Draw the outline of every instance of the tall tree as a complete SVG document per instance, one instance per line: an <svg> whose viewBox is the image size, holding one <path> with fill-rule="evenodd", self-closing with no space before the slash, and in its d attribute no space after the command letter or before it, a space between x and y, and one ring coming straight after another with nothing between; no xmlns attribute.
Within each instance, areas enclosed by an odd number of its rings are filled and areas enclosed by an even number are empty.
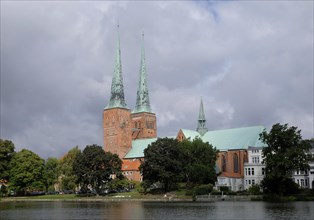
<svg viewBox="0 0 314 220"><path fill-rule="evenodd" d="M61 189L59 190L75 190L76 184L76 175L74 174L73 167L75 165L73 165L76 158L79 154L81 152L77 145L76 147L75 147L70 150L60 159L59 164L60 177L59 177L61 181Z"/></svg>
<svg viewBox="0 0 314 220"><path fill-rule="evenodd" d="M121 173L122 162L117 155L109 152L105 152L101 146L95 145L87 145L82 153L78 154L78 155L74 163L74 173L76 174L78 183L80 183L83 189L90 185L98 194L102 190L102 186L111 179L111 175L116 175Z"/></svg>
<svg viewBox="0 0 314 220"><path fill-rule="evenodd" d="M46 185L46 190L54 190L54 184L58 182L58 178L60 174L59 167L59 160L56 158L51 157L47 159L45 165Z"/></svg>
<svg viewBox="0 0 314 220"><path fill-rule="evenodd" d="M10 180L10 187L14 188L17 192L21 192L25 194L27 191L40 190L45 190L44 167L44 160L36 154L31 151L26 149L22 149L21 151L16 153L13 157L11 161Z"/></svg>
<svg viewBox="0 0 314 220"><path fill-rule="evenodd" d="M140 170L143 176L144 185L148 186L156 182L159 182L163 184L165 190L168 191L180 181L182 180L182 168L183 164L181 151L179 143L176 139L166 138L158 138L157 141L149 145L144 151L145 161L140 165Z"/></svg>
<svg viewBox="0 0 314 220"><path fill-rule="evenodd" d="M204 184L210 183L214 184L216 180L216 176L215 167L216 161L218 154L218 150L211 145L207 142L205 143L199 138L195 138L193 141L189 140L185 140L180 143L182 147L183 157L183 169L184 175L186 179L187 185Z"/></svg>
<svg viewBox="0 0 314 220"><path fill-rule="evenodd" d="M15 152L14 151L15 147L12 141L8 140L4 140L0 139L0 181L8 181L9 179L10 162Z"/></svg>
<svg viewBox="0 0 314 220"><path fill-rule="evenodd" d="M285 195L290 193L295 190L296 186L292 179L292 172L298 170L305 170L309 169L309 163L311 159L310 155L308 153L310 149L311 145L309 140L303 140L301 134L301 130L294 126L290 127L286 124L282 125L278 123L273 125L269 133L267 133L265 129L260 135L261 140L267 147L264 148L262 154L263 158L263 162L266 166L265 170L266 174L261 184L265 192L273 193L281 195Z"/></svg>

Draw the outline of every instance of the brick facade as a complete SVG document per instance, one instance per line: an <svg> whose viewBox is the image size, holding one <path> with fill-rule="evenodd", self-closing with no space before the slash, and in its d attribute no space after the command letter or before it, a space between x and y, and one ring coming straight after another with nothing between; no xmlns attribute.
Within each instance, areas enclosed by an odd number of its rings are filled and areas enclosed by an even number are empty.
<svg viewBox="0 0 314 220"><path fill-rule="evenodd" d="M219 176L221 177L240 178L244 178L244 163L248 161L247 154L247 150L230 150L226 151L220 151L218 154L218 158L216 162L216 164L218 168L221 173Z"/></svg>
<svg viewBox="0 0 314 220"><path fill-rule="evenodd" d="M131 114L132 124L132 139L134 140L138 139L153 138L157 137L156 120L156 115L153 113L142 112L140 113L135 113Z"/></svg>
<svg viewBox="0 0 314 220"><path fill-rule="evenodd" d="M129 109L117 108L113 108L111 109L105 109L103 112L103 121L104 143L104 150L113 153L118 154L121 159L125 156L132 146L132 136L131 131L132 127L132 123Z"/></svg>

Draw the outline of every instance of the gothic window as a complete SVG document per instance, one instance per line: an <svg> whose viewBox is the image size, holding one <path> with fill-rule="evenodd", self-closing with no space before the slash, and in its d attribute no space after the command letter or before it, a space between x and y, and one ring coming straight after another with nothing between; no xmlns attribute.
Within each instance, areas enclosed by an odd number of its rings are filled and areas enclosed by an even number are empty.
<svg viewBox="0 0 314 220"><path fill-rule="evenodd" d="M226 160L224 155L222 155L222 162L221 160L222 164L222 171L225 172L226 172Z"/></svg>
<svg viewBox="0 0 314 220"><path fill-rule="evenodd" d="M238 173L239 171L239 162L238 155L235 153L233 156L234 173Z"/></svg>

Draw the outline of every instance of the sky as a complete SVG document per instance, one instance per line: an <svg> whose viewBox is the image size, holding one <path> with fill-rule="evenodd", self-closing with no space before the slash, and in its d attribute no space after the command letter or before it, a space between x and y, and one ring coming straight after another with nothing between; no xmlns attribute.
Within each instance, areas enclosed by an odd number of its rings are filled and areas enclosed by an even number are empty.
<svg viewBox="0 0 314 220"><path fill-rule="evenodd" d="M276 123L287 124L299 127L303 138L313 138L313 80L313 22L314 18L313 1L124 1L42 1L1 1L1 117L0 138L12 140L17 151L27 148L44 158L61 156L77 145L82 149L89 144L103 145L102 112L109 101L111 83L113 74L117 41L117 24L119 28L126 105L132 110L135 106L137 85L139 74L142 36L144 32L144 40L150 100L152 111L156 113L158 137L176 136L180 128L196 130L201 97L203 101L208 130L215 130L262 125L268 130Z"/></svg>

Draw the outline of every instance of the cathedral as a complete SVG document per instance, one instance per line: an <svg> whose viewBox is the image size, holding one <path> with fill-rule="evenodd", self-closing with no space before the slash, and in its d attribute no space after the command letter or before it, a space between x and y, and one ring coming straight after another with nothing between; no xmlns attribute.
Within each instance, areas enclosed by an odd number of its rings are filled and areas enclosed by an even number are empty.
<svg viewBox="0 0 314 220"><path fill-rule="evenodd" d="M114 73L111 86L111 93L108 105L103 109L103 124L104 150L117 154L123 161L122 169L124 176L131 180L143 181L138 168L144 159L144 151L149 145L157 140L157 131L156 114L152 112L150 105L145 59L144 40L144 34L142 37L141 55L139 76L137 92L136 105L132 111L125 102L121 59L120 40L118 34L118 38L114 69ZM261 126L257 126L220 130L208 131L206 124L204 109L202 100L201 99L196 130L179 129L176 138L180 141L190 138L191 140L197 137L201 138L204 142L208 142L219 150L219 155L216 164L216 169L218 174L218 181L215 186L226 186L235 191L243 189L244 173L244 165L248 160L247 149L250 147L263 147L263 145L259 140L259 135L265 128Z"/></svg>

